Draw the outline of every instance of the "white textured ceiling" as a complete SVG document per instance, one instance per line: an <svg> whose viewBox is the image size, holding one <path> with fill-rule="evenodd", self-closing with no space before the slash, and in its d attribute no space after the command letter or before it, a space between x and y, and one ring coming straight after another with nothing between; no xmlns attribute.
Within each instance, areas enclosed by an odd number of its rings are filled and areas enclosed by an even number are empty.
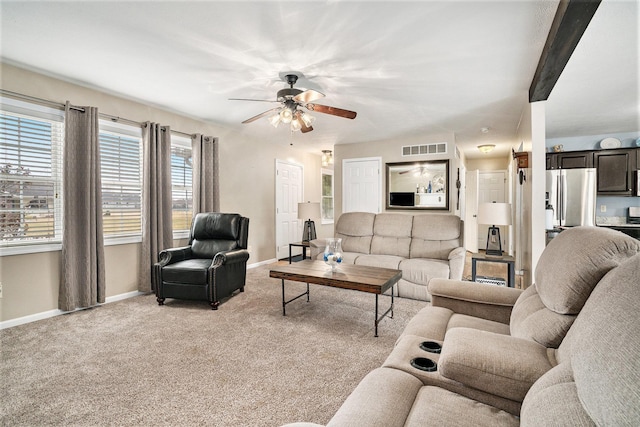
<svg viewBox="0 0 640 427"><path fill-rule="evenodd" d="M174 2L157 1L137 2L11 2L1 1L1 52L3 61L221 125L236 127L268 144L290 139L286 128L273 129L265 118L243 126L242 121L277 105L267 103L231 101L227 98L275 99L275 93L286 85L279 76L292 69L304 75L295 87L316 89L327 95L317 103L358 111L357 119L350 120L317 113L313 132L296 136L296 145L318 152L339 144L452 132L469 158L480 157L476 144L498 143L496 154L505 154L513 141L522 109L528 98L528 90L558 3L554 0L363 2L344 1ZM561 136L638 130L638 5L637 1L604 0L576 52L548 103L548 136ZM480 132L483 126L491 129L487 135Z"/></svg>

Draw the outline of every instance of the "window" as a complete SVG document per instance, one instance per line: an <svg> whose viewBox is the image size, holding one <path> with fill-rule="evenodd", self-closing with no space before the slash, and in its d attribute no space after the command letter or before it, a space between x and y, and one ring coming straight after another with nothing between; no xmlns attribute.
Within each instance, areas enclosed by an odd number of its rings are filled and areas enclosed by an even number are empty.
<svg viewBox="0 0 640 427"><path fill-rule="evenodd" d="M106 243L118 243L139 242L141 238L142 170L142 155L141 132L140 128L100 120L100 142L102 195L103 229Z"/></svg>
<svg viewBox="0 0 640 427"><path fill-rule="evenodd" d="M0 123L0 255L6 255L56 249L60 249L62 224L61 177L61 164L63 133L63 111L7 98L1 98Z"/></svg>
<svg viewBox="0 0 640 427"><path fill-rule="evenodd" d="M329 169L321 169L322 193L321 208L322 224L330 224L334 222L334 184L333 180L334 176L334 171Z"/></svg>
<svg viewBox="0 0 640 427"><path fill-rule="evenodd" d="M193 214L192 175L192 152L190 139L172 135L171 140L171 168L172 190L172 222L174 238L183 238L188 237L190 227Z"/></svg>

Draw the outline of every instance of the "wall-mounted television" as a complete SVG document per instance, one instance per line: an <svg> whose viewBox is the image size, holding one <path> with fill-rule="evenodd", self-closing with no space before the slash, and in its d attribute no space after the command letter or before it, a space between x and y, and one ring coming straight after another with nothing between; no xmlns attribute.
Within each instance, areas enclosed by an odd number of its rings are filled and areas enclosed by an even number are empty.
<svg viewBox="0 0 640 427"><path fill-rule="evenodd" d="M389 195L390 195L389 206L415 206L415 194L412 192L390 192Z"/></svg>

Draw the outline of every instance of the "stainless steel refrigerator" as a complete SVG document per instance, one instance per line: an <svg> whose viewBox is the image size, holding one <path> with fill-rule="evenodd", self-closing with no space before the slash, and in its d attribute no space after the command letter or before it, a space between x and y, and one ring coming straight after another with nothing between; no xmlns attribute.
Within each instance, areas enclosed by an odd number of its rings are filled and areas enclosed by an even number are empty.
<svg viewBox="0 0 640 427"><path fill-rule="evenodd" d="M546 174L546 201L553 209L553 227L576 226L595 226L596 194L596 168L587 168L585 169L570 169L548 170Z"/></svg>

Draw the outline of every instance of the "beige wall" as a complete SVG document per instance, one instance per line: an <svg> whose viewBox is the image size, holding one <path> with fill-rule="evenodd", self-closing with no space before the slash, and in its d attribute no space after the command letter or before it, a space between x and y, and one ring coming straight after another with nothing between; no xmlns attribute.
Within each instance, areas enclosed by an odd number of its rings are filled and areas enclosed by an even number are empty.
<svg viewBox="0 0 640 427"><path fill-rule="evenodd" d="M75 105L89 105L98 107L100 112L140 122L151 121L169 125L172 129L187 133L200 133L218 137L220 145L220 177L221 211L237 212L250 218L249 244L251 248L250 264L275 258L275 159L291 160L304 165L304 187L305 199L320 201L320 153L314 155L291 146L285 137L281 144L266 144L218 124L200 121L139 103L125 98L105 93L5 64L0 64L1 87L6 90L62 103L68 100ZM0 280L3 286L3 297L0 301L0 322L57 309L59 265L59 251L43 253L0 257ZM139 244L110 246L105 248L107 284L107 296L112 296L136 290ZM332 234L332 226L320 226L318 235Z"/></svg>
<svg viewBox="0 0 640 427"><path fill-rule="evenodd" d="M381 195L382 199L382 208L384 212L385 190L385 164L395 162L406 162L432 160L450 159L449 170L449 201L450 213L455 211L455 199L454 195L456 175L456 169L459 163L455 156L455 138L452 132L407 138L400 140L383 140L374 142L343 144L334 146L335 182L335 205L336 219L342 212L342 172L341 167L343 159L350 159L374 157L380 157L382 161L382 181ZM443 155L408 156L403 157L401 147L408 145L415 145L432 143L447 142L447 154ZM432 212L441 213L446 212L441 210L434 211L420 210L414 212L427 213Z"/></svg>
<svg viewBox="0 0 640 427"><path fill-rule="evenodd" d="M466 159L466 166L467 170L494 171L507 170L511 161L511 157L490 157L492 158L470 159Z"/></svg>

